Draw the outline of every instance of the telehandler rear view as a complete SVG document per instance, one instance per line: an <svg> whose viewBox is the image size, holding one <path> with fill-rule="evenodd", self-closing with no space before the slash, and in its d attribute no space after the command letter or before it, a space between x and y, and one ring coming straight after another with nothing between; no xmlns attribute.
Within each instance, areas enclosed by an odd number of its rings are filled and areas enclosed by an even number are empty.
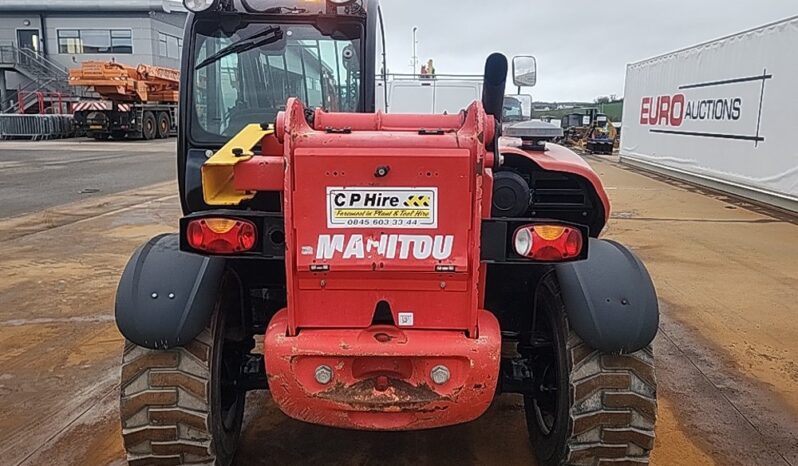
<svg viewBox="0 0 798 466"><path fill-rule="evenodd" d="M514 128L513 138L499 143L507 61L500 53L487 57L483 100L454 115L374 114L376 64L382 59L382 18L376 0L251 0L247 1L189 0L182 66L178 155L180 197L184 214L177 234L156 236L135 252L123 273L117 293L116 321L127 341L122 361L120 410L129 464L231 464L239 438L247 390L267 390L284 414L307 422L352 429L398 431L448 426L477 419L501 393L522 395L529 436L540 464L646 464L655 439L656 384L651 343L657 330L658 310L654 288L643 264L625 246L598 238L611 209L599 178L580 157L533 131ZM516 85L527 85L532 57L517 57L512 61Z"/></svg>

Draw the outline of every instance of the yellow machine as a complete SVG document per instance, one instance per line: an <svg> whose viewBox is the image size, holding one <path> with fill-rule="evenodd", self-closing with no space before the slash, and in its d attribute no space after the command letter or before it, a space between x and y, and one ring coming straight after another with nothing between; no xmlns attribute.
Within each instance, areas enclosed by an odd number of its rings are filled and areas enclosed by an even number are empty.
<svg viewBox="0 0 798 466"><path fill-rule="evenodd" d="M603 114L597 114L592 123L589 127L580 143L588 153L603 154L611 155L617 138L617 130L607 116Z"/></svg>

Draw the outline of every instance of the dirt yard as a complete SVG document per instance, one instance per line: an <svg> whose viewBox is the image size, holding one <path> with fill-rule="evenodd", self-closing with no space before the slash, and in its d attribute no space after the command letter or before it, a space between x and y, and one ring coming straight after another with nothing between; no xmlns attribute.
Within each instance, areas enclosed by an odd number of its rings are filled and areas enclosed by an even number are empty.
<svg viewBox="0 0 798 466"><path fill-rule="evenodd" d="M659 384L659 415L653 465L798 465L798 224L749 205L625 168L612 161L591 159L606 185L615 209L605 236L629 244L646 262L657 286L663 314L655 346ZM174 230L180 211L173 181L131 191L97 197L0 220L0 451L3 465L91 465L124 464L117 409L118 371L122 340L113 322L114 291L121 270L133 249L153 235ZM481 464L536 464L526 441L521 399L503 395L483 418L470 424L427 432L387 433L341 431L300 423L284 417L263 392L250 393L238 464L394 464L398 465Z"/></svg>

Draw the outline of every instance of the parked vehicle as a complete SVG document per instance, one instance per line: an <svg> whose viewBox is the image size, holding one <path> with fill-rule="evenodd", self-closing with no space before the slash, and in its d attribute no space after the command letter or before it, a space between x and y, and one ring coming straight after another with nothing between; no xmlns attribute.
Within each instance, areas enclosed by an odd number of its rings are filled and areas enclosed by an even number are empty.
<svg viewBox="0 0 798 466"><path fill-rule="evenodd" d="M462 112L447 115L375 113L375 87L376 47L382 19L377 1L279 2L236 3L190 0L186 34L182 76L178 172L182 209L179 233L156 236L136 251L123 273L117 293L116 323L127 340L122 360L120 410L125 448L131 465L161 462L231 464L239 440L247 391L267 388L276 405L288 416L311 423L363 430L419 430L468 422L481 416L499 393L522 394L529 438L541 464L595 464L618 461L645 463L653 446L656 411L656 384L651 343L659 323L656 294L644 265L623 245L598 238L609 217L609 200L596 173L571 150L541 140L540 133L514 133L522 142L516 146L499 146L508 62L502 54L488 56L481 97ZM515 85L528 85L530 57L515 57Z"/></svg>
<svg viewBox="0 0 798 466"><path fill-rule="evenodd" d="M165 138L176 133L177 125L177 104L180 75L178 70L147 65L130 66L114 62L87 61L69 72L69 85L90 88L100 96L100 100L92 99L84 99L76 103L73 108L76 123L88 136L99 140L132 138L145 139Z"/></svg>
<svg viewBox="0 0 798 466"><path fill-rule="evenodd" d="M482 75L438 75L433 76L416 75L390 74L378 79L376 83L377 91L375 96L377 100L377 108L388 113L439 114L455 114L467 108L470 103L481 98L482 84Z"/></svg>
<svg viewBox="0 0 798 466"><path fill-rule="evenodd" d="M583 144L587 152L593 154L598 154L611 155L617 140L617 131L615 127L605 114L597 114L593 122L587 130Z"/></svg>
<svg viewBox="0 0 798 466"><path fill-rule="evenodd" d="M514 95L506 95L504 98L502 120L505 123L512 123L526 121L531 119L532 103L532 96L527 94L516 94Z"/></svg>

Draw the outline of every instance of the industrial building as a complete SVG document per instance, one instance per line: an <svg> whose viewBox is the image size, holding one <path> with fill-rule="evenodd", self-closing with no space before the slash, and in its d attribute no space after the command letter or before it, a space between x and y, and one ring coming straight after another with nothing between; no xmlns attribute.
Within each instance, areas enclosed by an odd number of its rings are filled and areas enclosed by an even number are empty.
<svg viewBox="0 0 798 466"><path fill-rule="evenodd" d="M87 60L114 61L135 66L140 63L178 68L182 45L182 33L187 13L178 0L132 0L118 1L82 0L0 0L0 112L36 111L35 105L44 98L50 104L55 101L70 101L78 97L67 84L67 71Z"/></svg>

